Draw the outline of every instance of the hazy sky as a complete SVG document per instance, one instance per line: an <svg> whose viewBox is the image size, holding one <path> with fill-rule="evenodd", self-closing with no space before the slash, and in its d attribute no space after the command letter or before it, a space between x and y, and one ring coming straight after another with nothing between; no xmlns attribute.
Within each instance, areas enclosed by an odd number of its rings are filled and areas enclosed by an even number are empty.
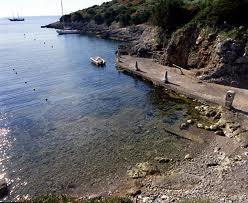
<svg viewBox="0 0 248 203"><path fill-rule="evenodd" d="M20 15L25 16L57 15L61 15L61 13L60 0L0 0L0 17L7 17L17 13L17 11ZM77 10L108 1L109 0L63 0L64 8L64 13L69 13Z"/></svg>

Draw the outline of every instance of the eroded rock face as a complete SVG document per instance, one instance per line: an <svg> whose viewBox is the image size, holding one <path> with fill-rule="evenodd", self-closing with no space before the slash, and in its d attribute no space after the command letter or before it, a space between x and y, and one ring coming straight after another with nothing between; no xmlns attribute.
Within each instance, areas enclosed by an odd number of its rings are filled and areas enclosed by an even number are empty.
<svg viewBox="0 0 248 203"><path fill-rule="evenodd" d="M165 65L170 65L175 64L187 69L197 69L196 75L199 79L220 84L238 87L246 85L246 81L248 78L248 54L245 47L246 43L245 38L238 41L230 38L226 38L217 33L212 33L206 34L204 30L200 30L194 26L190 26L176 31L171 38L166 46L164 54L159 61Z"/></svg>
<svg viewBox="0 0 248 203"><path fill-rule="evenodd" d="M190 52L191 49L197 40L198 36L198 31L196 27L187 27L187 28L180 30L177 31L171 38L165 50L165 53L160 62L163 64L168 65L176 64L177 65L186 68L188 67L188 59Z"/></svg>
<svg viewBox="0 0 248 203"><path fill-rule="evenodd" d="M151 58L155 56L157 51L158 51L158 41L157 43L158 35L157 29L156 27L148 26L146 28L138 40L135 41L130 44L130 55L134 55L140 57Z"/></svg>
<svg viewBox="0 0 248 203"><path fill-rule="evenodd" d="M240 86L242 82L248 77L248 58L245 53L245 48L243 44L234 40L229 38L224 40L217 39L212 49L211 55L208 63L205 69L209 70L204 72L199 78L201 79L221 84L235 86Z"/></svg>
<svg viewBox="0 0 248 203"><path fill-rule="evenodd" d="M237 41L230 38L225 39L216 33L203 34L201 34L201 30L199 30L193 26L192 27L184 28L176 32L169 41L164 54L160 61L163 64L170 65L175 64L187 69L196 69L200 70L195 74L199 79L220 84L235 86L242 86L243 81L248 80L248 59L247 54L245 50L245 41Z"/></svg>

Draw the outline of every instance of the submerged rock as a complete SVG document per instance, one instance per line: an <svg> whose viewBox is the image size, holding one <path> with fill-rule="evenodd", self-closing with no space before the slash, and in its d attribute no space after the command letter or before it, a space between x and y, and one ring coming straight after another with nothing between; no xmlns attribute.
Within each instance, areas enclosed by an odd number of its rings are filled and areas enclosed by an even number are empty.
<svg viewBox="0 0 248 203"><path fill-rule="evenodd" d="M188 121L187 119L187 124L193 124L195 122L193 120L189 119Z"/></svg>
<svg viewBox="0 0 248 203"><path fill-rule="evenodd" d="M0 181L0 198L2 198L7 195L8 187L7 182L3 179L1 180Z"/></svg>
<svg viewBox="0 0 248 203"><path fill-rule="evenodd" d="M185 155L184 159L186 160L190 160L193 159L191 155L190 154L186 154L188 155Z"/></svg>
<svg viewBox="0 0 248 203"><path fill-rule="evenodd" d="M155 161L156 161L160 163L167 163L173 160L168 158L162 157L155 157Z"/></svg>
<svg viewBox="0 0 248 203"><path fill-rule="evenodd" d="M142 178L147 176L148 175L152 175L159 172L158 167L154 165L147 162L143 162L145 163L140 163L136 164L136 166L132 168L133 169L127 171L127 175L132 178L136 179L137 178Z"/></svg>
<svg viewBox="0 0 248 203"><path fill-rule="evenodd" d="M180 129L183 130L187 129L189 127L188 123L183 123L180 125Z"/></svg>
<svg viewBox="0 0 248 203"><path fill-rule="evenodd" d="M139 187L134 187L130 189L126 192L127 195L135 197L136 196L142 193L141 192L141 191Z"/></svg>

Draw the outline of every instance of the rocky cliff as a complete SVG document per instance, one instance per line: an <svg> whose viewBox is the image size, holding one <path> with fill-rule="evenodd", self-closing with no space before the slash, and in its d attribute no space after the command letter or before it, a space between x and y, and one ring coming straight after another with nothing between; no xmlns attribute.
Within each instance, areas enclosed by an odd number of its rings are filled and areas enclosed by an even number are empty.
<svg viewBox="0 0 248 203"><path fill-rule="evenodd" d="M221 32L207 32L208 27L200 29L194 26L189 27L178 30L171 38L165 48L164 53L161 57L160 62L163 64L170 65L175 64L187 69L191 69L195 70L195 74L199 79L220 84L240 87L248 87L247 81L248 77L248 61L246 45L247 41L246 37L239 39L226 36Z"/></svg>

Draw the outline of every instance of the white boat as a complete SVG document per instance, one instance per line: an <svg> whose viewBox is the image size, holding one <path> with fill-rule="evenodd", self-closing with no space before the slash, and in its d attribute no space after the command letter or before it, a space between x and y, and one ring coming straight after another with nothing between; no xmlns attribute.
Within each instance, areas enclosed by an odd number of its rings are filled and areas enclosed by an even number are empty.
<svg viewBox="0 0 248 203"><path fill-rule="evenodd" d="M90 59L92 63L98 66L102 66L106 64L105 60L102 58L98 56L96 57L91 57Z"/></svg>
<svg viewBox="0 0 248 203"><path fill-rule="evenodd" d="M60 30L56 30L59 35L70 34L80 34L80 31L79 30L71 29L64 29L66 28Z"/></svg>
<svg viewBox="0 0 248 203"><path fill-rule="evenodd" d="M65 26L64 17L63 19L64 14L63 9L63 4L62 0L61 1L62 16L62 19L63 29L60 29L56 30L59 35L72 34L80 34L80 30L73 29L66 27Z"/></svg>
<svg viewBox="0 0 248 203"><path fill-rule="evenodd" d="M24 20L26 19L22 18L17 17L19 18L12 17L14 18L9 18L10 21L26 21Z"/></svg>

